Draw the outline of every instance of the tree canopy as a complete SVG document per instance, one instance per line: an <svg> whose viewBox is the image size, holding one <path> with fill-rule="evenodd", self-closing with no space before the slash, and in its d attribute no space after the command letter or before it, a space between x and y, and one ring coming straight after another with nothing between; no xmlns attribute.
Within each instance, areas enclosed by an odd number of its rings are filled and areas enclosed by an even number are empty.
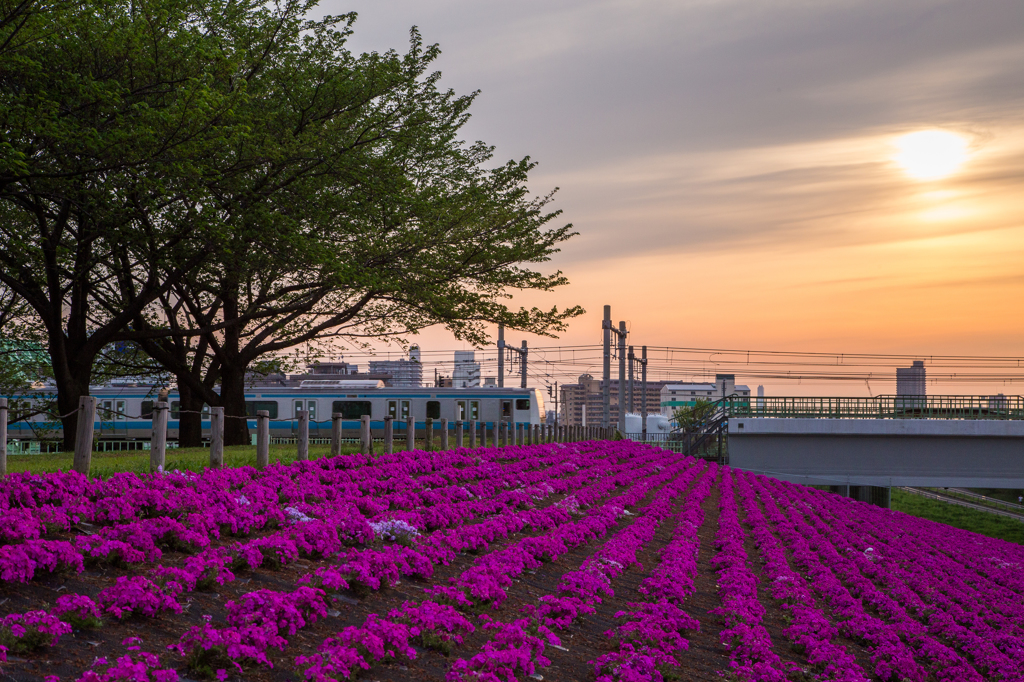
<svg viewBox="0 0 1024 682"><path fill-rule="evenodd" d="M409 334L438 323L474 344L486 343L488 322L542 334L556 334L580 308L511 310L505 302L513 289L553 289L565 283L562 273L541 273L530 266L545 262L573 232L570 225L548 227L559 213L547 209L552 194L533 196L528 191L529 158L489 167L494 149L458 138L476 93L461 96L439 87L440 74L429 70L440 51L412 31L409 51L354 55L345 47L356 16L308 18L314 1L251 2L179 0L0 4L0 237L0 282L27 307L50 355L61 414L71 411L88 388L105 348L118 341L140 349L176 378L184 401L225 405L227 415L244 415L244 380L252 365L302 343L333 338L355 340ZM228 443L245 440L244 421L229 420ZM77 420L64 419L66 444Z"/></svg>

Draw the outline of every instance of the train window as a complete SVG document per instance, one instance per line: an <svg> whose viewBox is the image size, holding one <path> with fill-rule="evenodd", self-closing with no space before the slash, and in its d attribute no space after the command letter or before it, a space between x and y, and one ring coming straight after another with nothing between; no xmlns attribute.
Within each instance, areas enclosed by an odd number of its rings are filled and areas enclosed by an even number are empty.
<svg viewBox="0 0 1024 682"><path fill-rule="evenodd" d="M332 412L341 414L343 419L358 419L365 415L372 415L371 405L371 401L334 401L332 405Z"/></svg>
<svg viewBox="0 0 1024 682"><path fill-rule="evenodd" d="M126 400L118 400L115 402L116 418L119 420L124 420L127 418L126 411Z"/></svg>
<svg viewBox="0 0 1024 682"><path fill-rule="evenodd" d="M101 421L112 421L114 418L113 400L104 400L99 403L98 418Z"/></svg>
<svg viewBox="0 0 1024 682"><path fill-rule="evenodd" d="M245 404L247 417L254 418L257 416L257 411L268 411L270 419L278 419L278 403L275 401L246 401Z"/></svg>
<svg viewBox="0 0 1024 682"><path fill-rule="evenodd" d="M467 408L466 401L462 400L458 400L456 403L456 415L455 417L457 421L466 421L467 418L466 409Z"/></svg>
<svg viewBox="0 0 1024 682"><path fill-rule="evenodd" d="M180 419L180 401L171 401L170 406L170 415L171 419Z"/></svg>
<svg viewBox="0 0 1024 682"><path fill-rule="evenodd" d="M469 401L470 413L470 420L479 420L480 418L479 401Z"/></svg>
<svg viewBox="0 0 1024 682"><path fill-rule="evenodd" d="M530 399L516 399L516 410L530 410Z"/></svg>
<svg viewBox="0 0 1024 682"><path fill-rule="evenodd" d="M315 422L317 418L316 404L316 400L307 400L307 405L308 417L311 422Z"/></svg>
<svg viewBox="0 0 1024 682"><path fill-rule="evenodd" d="M440 401L427 401L426 406L426 417L433 419L440 419Z"/></svg>
<svg viewBox="0 0 1024 682"><path fill-rule="evenodd" d="M140 416L144 419L152 419L153 411L154 401L148 400L150 401L142 401L141 406L141 414Z"/></svg>
<svg viewBox="0 0 1024 682"><path fill-rule="evenodd" d="M512 418L512 402L509 400L501 400L501 413L502 419L509 420Z"/></svg>

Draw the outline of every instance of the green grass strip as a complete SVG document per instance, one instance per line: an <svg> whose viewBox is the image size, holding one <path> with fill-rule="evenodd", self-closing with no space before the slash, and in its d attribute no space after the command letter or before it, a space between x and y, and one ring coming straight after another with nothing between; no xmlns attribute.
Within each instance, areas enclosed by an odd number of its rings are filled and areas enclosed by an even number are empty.
<svg viewBox="0 0 1024 682"><path fill-rule="evenodd" d="M1010 518L937 500L930 499L893 488L892 492L891 505L892 509L990 537L1024 545L1024 523Z"/></svg>

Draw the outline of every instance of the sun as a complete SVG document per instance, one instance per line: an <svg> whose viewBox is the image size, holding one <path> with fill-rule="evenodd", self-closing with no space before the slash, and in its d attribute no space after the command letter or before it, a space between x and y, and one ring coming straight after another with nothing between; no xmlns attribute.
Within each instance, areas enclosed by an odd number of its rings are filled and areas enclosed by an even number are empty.
<svg viewBox="0 0 1024 682"><path fill-rule="evenodd" d="M924 130L900 136L895 143L898 152L893 158L910 177L924 181L941 179L954 173L968 158L968 140L963 136L943 130Z"/></svg>

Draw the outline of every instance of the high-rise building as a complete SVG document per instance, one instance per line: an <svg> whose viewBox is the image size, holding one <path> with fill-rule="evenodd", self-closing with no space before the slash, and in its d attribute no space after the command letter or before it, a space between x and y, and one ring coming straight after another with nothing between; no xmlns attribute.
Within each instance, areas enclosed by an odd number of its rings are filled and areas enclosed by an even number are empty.
<svg viewBox="0 0 1024 682"><path fill-rule="evenodd" d="M452 386L456 388L472 388L479 387L481 383L481 367L479 363L475 362L475 353L472 351L455 351L454 356L454 367L452 375Z"/></svg>
<svg viewBox="0 0 1024 682"><path fill-rule="evenodd" d="M913 361L912 367L906 368L897 368L896 372L897 376L897 385L896 394L902 396L926 396L926 371L923 361Z"/></svg>
<svg viewBox="0 0 1024 682"><path fill-rule="evenodd" d="M423 379L423 368L420 359L420 350L418 346L410 346L409 359L378 361L369 361L369 374L389 374L392 378L386 385L396 387L421 387Z"/></svg>
<svg viewBox="0 0 1024 682"><path fill-rule="evenodd" d="M586 425L601 425L603 418L603 383L587 373L580 376L577 384L559 384L560 402L559 406L561 417L559 422L569 426L583 425L585 412ZM659 409L661 388L669 382L647 380L647 399L646 404L648 413L656 413ZM610 385L610 424L614 425L618 423L620 394L618 379L612 379ZM634 380L633 412L639 412L642 406L641 381ZM628 395L622 399L628 399Z"/></svg>

